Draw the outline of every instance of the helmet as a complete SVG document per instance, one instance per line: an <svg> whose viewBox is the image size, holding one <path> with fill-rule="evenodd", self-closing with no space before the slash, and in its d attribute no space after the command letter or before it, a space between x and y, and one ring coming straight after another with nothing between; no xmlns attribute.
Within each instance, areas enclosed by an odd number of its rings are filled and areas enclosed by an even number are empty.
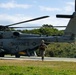
<svg viewBox="0 0 76 75"><path fill-rule="evenodd" d="M40 41L43 43L46 41L42 40Z"/></svg>

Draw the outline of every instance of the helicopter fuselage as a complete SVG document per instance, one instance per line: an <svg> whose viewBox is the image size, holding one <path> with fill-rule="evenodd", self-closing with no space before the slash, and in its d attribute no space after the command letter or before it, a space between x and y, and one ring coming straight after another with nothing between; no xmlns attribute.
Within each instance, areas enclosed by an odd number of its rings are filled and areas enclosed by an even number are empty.
<svg viewBox="0 0 76 75"><path fill-rule="evenodd" d="M70 38L72 37L68 36L50 36L42 35L30 34L26 34L15 31L0 31L0 53L4 52L2 53L7 54L14 54L14 55L18 54L18 53L23 51L26 52L26 55L30 54L28 53L31 52L30 55L33 55L31 53L35 51L39 46L41 44L41 40L45 40L45 43L56 42L71 42L74 40Z"/></svg>

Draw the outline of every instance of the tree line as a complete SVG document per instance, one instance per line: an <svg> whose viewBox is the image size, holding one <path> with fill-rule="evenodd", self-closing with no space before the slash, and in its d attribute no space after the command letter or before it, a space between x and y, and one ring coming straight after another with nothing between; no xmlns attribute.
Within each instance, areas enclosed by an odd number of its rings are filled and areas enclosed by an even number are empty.
<svg viewBox="0 0 76 75"><path fill-rule="evenodd" d="M23 30L20 32L24 33L33 34L46 35L50 36L53 35L63 35L64 34L63 30L59 30L53 27L52 25L51 25L46 24L42 25L42 27L30 30L25 29L27 30Z"/></svg>

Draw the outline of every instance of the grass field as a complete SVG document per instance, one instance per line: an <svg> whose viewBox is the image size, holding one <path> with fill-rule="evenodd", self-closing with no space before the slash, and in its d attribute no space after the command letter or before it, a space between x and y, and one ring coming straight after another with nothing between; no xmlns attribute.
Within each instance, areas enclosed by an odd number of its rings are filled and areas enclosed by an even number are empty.
<svg viewBox="0 0 76 75"><path fill-rule="evenodd" d="M0 60L0 75L76 75L76 63L74 62L63 62L49 61L33 61L19 60Z"/></svg>

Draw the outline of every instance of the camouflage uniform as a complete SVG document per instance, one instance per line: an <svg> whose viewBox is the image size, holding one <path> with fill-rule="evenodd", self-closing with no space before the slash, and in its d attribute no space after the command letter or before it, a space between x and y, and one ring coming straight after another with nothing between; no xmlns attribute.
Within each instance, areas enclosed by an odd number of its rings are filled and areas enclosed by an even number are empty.
<svg viewBox="0 0 76 75"><path fill-rule="evenodd" d="M44 42L44 39L43 41L42 39L41 44L39 48L40 54L42 61L44 60L45 50L47 46L46 45Z"/></svg>

